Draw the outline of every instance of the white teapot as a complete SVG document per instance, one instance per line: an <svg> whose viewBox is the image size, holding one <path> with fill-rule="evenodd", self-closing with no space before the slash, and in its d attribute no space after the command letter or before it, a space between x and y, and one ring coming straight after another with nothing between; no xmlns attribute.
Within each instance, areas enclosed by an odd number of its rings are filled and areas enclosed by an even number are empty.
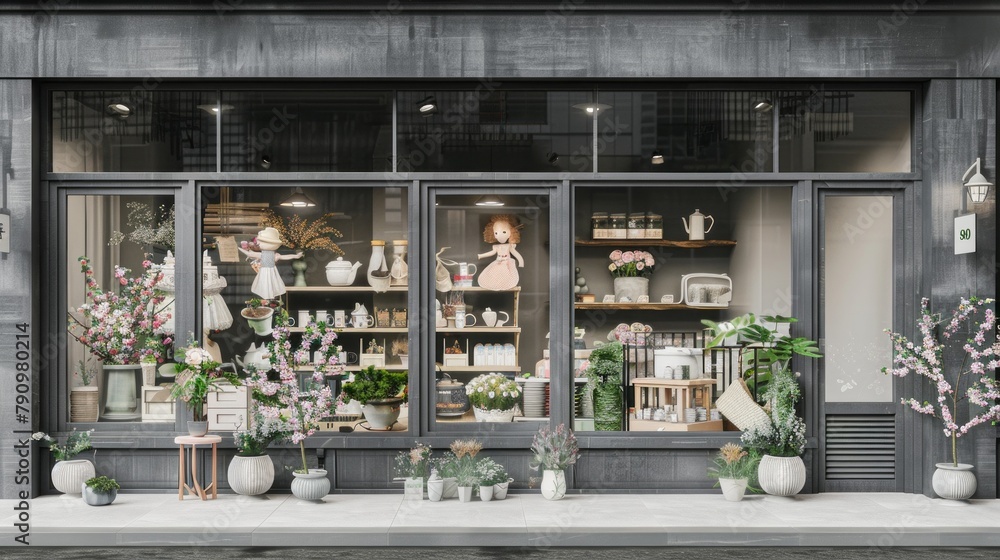
<svg viewBox="0 0 1000 560"><path fill-rule="evenodd" d="M342 257L338 257L337 259L328 263L325 268L328 282L331 286L349 286L353 284L355 280L356 274L362 263L360 261L353 264L349 261L345 261Z"/></svg>
<svg viewBox="0 0 1000 560"><path fill-rule="evenodd" d="M688 217L690 223L682 217L682 222L686 231L689 236L689 240L705 240L705 234L709 232L714 225L714 217L701 214L698 208ZM705 227L705 220L710 220L711 222L707 230Z"/></svg>

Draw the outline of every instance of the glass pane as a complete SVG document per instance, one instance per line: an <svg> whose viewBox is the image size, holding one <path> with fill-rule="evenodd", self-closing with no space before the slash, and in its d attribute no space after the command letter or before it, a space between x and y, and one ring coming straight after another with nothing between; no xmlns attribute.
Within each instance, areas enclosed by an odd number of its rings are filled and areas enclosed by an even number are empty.
<svg viewBox="0 0 1000 560"><path fill-rule="evenodd" d="M547 342L549 323L549 234L548 195L440 195L436 197L436 228L433 246L437 248L438 262L434 280L436 285L435 356L437 380L434 402L438 429L448 422L476 422L476 414L469 404L477 404L495 420L510 422L515 404L520 405L524 420L547 421L549 387L547 370L542 364L548 353ZM465 396L466 387L473 391L480 385L484 389L471 398ZM523 377L526 373L535 373L530 380Z"/></svg>
<svg viewBox="0 0 1000 560"><path fill-rule="evenodd" d="M575 200L575 343L574 347L575 415L577 429L604 431L722 431L726 424L711 415L712 402L741 376L739 349L729 347L705 352L702 319L718 322L746 313L791 315L791 188L742 188L726 192L713 188L632 187L613 191L599 187L578 187ZM608 345L618 343L624 347L618 356Z"/></svg>
<svg viewBox="0 0 1000 560"><path fill-rule="evenodd" d="M892 402L892 377L883 374L880 369L891 361L891 344L883 329L892 327L893 275L893 217L891 196L829 196L824 199L825 240L822 283L823 289L825 393L827 402ZM863 227L859 225L859 216L865 216Z"/></svg>
<svg viewBox="0 0 1000 560"><path fill-rule="evenodd" d="M912 102L910 92L835 91L819 89L806 92L783 92L780 97L779 155L781 171L849 172L911 172L911 140Z"/></svg>
<svg viewBox="0 0 1000 560"><path fill-rule="evenodd" d="M598 168L601 173L622 172L765 172L773 169L773 115L769 106L759 104L772 97L769 92L733 91L670 91L626 92L601 92L598 97L601 106L598 121Z"/></svg>
<svg viewBox="0 0 1000 560"><path fill-rule="evenodd" d="M296 92L265 91L261 92L224 92L222 102L223 171L297 172L322 171L356 172L391 171L392 141L392 101L390 92L333 91Z"/></svg>
<svg viewBox="0 0 1000 560"><path fill-rule="evenodd" d="M216 171L216 118L212 109L218 104L215 92L193 91L159 91L137 88L130 90L106 91L54 91L51 97L51 168L53 172L150 172Z"/></svg>
<svg viewBox="0 0 1000 560"><path fill-rule="evenodd" d="M172 381L173 371L169 346L174 336L174 286L172 250L174 246L174 204L172 196L73 196L67 197L66 256L64 284L69 308L69 340L66 369L70 388L70 422L121 421L174 422L174 407L163 384ZM142 364L146 355L156 357L148 364Z"/></svg>
<svg viewBox="0 0 1000 560"><path fill-rule="evenodd" d="M269 379L279 381L267 353L281 314L287 312L289 324L289 363L300 348L307 354L294 368L302 386L312 382L321 341L304 341L306 328L316 322L337 330L338 365L343 365L347 376L328 376L323 380L337 396L345 383L367 366L397 374L408 372L408 240L407 190L399 187L206 188L202 191L205 212L202 221L205 250L203 256L203 325L205 346L223 362L233 362L242 375L251 364L269 371ZM338 432L341 427L354 428L360 420L360 402L341 402L320 426L320 431ZM407 431L409 409L404 405L392 431ZM302 206L282 206L291 199L300 201ZM220 415L220 427L228 420Z"/></svg>
<svg viewBox="0 0 1000 560"><path fill-rule="evenodd" d="M397 109L399 171L454 171L487 172L491 171L554 172L566 171L583 172L592 170L592 117L583 109L591 100L590 92L509 91L482 89L475 91L423 91L398 93Z"/></svg>

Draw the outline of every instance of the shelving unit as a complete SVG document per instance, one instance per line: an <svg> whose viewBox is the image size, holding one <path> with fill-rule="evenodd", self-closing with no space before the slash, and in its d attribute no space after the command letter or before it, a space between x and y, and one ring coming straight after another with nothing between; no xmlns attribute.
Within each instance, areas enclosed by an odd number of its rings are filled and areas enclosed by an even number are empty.
<svg viewBox="0 0 1000 560"><path fill-rule="evenodd" d="M651 311L660 310L709 310L726 309L729 307L717 306L704 306L673 303L610 303L596 302L590 303L576 302L574 306L576 309L585 310L647 310Z"/></svg>
<svg viewBox="0 0 1000 560"><path fill-rule="evenodd" d="M707 248L716 247L733 247L738 243L734 240L676 240L654 239L627 239L615 238L617 239L576 240L576 245L583 247L627 247L632 248L655 247L671 247L689 249Z"/></svg>

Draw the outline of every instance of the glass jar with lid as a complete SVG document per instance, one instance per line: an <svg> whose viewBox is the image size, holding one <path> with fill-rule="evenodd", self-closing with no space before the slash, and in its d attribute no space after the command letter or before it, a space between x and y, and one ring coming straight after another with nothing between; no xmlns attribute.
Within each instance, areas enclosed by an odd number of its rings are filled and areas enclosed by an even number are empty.
<svg viewBox="0 0 1000 560"><path fill-rule="evenodd" d="M626 213L611 213L609 219L610 226L608 238L623 239L627 238L627 232Z"/></svg>
<svg viewBox="0 0 1000 560"><path fill-rule="evenodd" d="M654 213L646 213L646 221L645 232L646 238L653 239L663 239L663 222L662 215Z"/></svg>
<svg viewBox="0 0 1000 560"><path fill-rule="evenodd" d="M628 214L627 225L627 238L632 239L640 239L646 237L645 228L646 230L646 214L643 212L634 212Z"/></svg>
<svg viewBox="0 0 1000 560"><path fill-rule="evenodd" d="M607 212L595 212L592 216L592 239L603 239L609 237L609 228L610 230L609 216Z"/></svg>

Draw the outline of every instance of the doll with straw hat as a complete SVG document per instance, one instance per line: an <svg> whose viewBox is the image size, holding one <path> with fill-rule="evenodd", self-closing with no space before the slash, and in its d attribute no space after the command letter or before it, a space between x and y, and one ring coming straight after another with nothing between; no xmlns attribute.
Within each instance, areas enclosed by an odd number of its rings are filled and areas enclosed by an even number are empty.
<svg viewBox="0 0 1000 560"><path fill-rule="evenodd" d="M267 227L257 233L256 241L261 250L260 252L252 251L242 248L238 249L249 258L259 260L259 266L256 277L251 287L252 292L264 299L273 299L286 292L284 283L276 267L276 263L281 260L293 260L303 257L303 252L287 255L279 255L276 251L283 245L278 230L273 227Z"/></svg>

